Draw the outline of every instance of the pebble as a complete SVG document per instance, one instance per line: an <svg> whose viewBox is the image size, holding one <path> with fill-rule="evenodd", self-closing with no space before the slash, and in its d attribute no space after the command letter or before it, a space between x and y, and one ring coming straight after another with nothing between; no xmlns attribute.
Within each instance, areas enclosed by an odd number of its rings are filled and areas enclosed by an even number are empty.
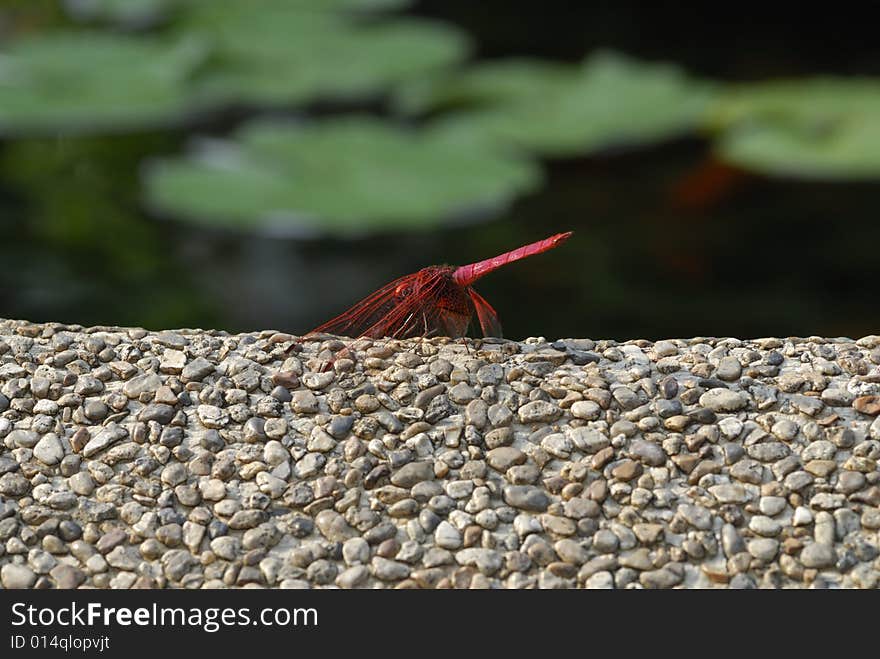
<svg viewBox="0 0 880 659"><path fill-rule="evenodd" d="M204 427L214 429L221 429L230 423L230 418L227 412L217 406L211 405L199 405L196 411L200 421Z"/></svg>
<svg viewBox="0 0 880 659"><path fill-rule="evenodd" d="M369 562L370 554L369 544L360 536L355 536L344 541L342 549L343 558L347 564L351 566L360 564L365 565Z"/></svg>
<svg viewBox="0 0 880 659"><path fill-rule="evenodd" d="M772 517L780 513L785 509L787 504L785 498L778 496L762 496L759 501L759 508L762 514Z"/></svg>
<svg viewBox="0 0 880 659"><path fill-rule="evenodd" d="M437 527L434 533L434 537L436 545L442 548L451 550L459 548L463 542L461 533L449 522L444 520Z"/></svg>
<svg viewBox="0 0 880 659"><path fill-rule="evenodd" d="M634 458L638 459L644 464L651 466L658 467L664 465L666 461L666 455L662 448L656 444L640 439L636 439L630 445L630 455Z"/></svg>
<svg viewBox="0 0 880 659"><path fill-rule="evenodd" d="M800 560L804 567L811 568L823 568L832 566L836 560L835 552L831 546L816 542L805 546L800 555Z"/></svg>
<svg viewBox="0 0 880 659"><path fill-rule="evenodd" d="M542 490L534 486L520 485L511 485L504 487L503 492L504 501L510 506L524 510L543 512L550 505L550 500L547 494Z"/></svg>
<svg viewBox="0 0 880 659"><path fill-rule="evenodd" d="M521 423L525 424L544 423L551 422L561 416L562 412L556 405L542 400L538 400L527 403L519 409L518 414Z"/></svg>
<svg viewBox="0 0 880 659"><path fill-rule="evenodd" d="M494 550L487 548L467 548L456 552L455 558L459 565L476 567L483 575L490 576L499 571L503 564L503 559L501 554Z"/></svg>
<svg viewBox="0 0 880 659"><path fill-rule="evenodd" d="M783 419L773 424L771 431L774 436L783 441L790 442L794 440L798 434L799 428L797 423L789 419Z"/></svg>
<svg viewBox="0 0 880 659"><path fill-rule="evenodd" d="M605 590L614 588L614 575L609 571L601 571L593 574L586 580L585 587L589 589L601 589Z"/></svg>
<svg viewBox="0 0 880 659"><path fill-rule="evenodd" d="M492 468L500 472L506 472L510 467L523 464L526 461L527 457L522 451L516 448L507 446L503 446L492 449L486 454L486 462Z"/></svg>
<svg viewBox="0 0 880 659"><path fill-rule="evenodd" d="M721 503L743 504L751 500L754 496L743 486L736 483L725 483L709 487L709 492Z"/></svg>
<svg viewBox="0 0 880 659"><path fill-rule="evenodd" d="M203 357L197 357L185 365L181 371L181 375L184 380L188 382L200 382L215 371L215 365Z"/></svg>
<svg viewBox="0 0 880 659"><path fill-rule="evenodd" d="M134 548L117 546L105 556L106 562L112 567L121 570L134 570L138 567L140 560Z"/></svg>
<svg viewBox="0 0 880 659"><path fill-rule="evenodd" d="M601 529L593 536L593 547L598 551L605 553L610 553L616 551L619 545L619 539L614 533L606 529Z"/></svg>
<svg viewBox="0 0 880 659"><path fill-rule="evenodd" d="M372 573L379 579L383 581L399 581L408 577L412 569L406 564L376 556L371 560Z"/></svg>
<svg viewBox="0 0 880 659"><path fill-rule="evenodd" d="M741 377L742 369L740 362L734 357L728 356L721 359L716 371L716 376L721 380L732 382L737 380Z"/></svg>
<svg viewBox="0 0 880 659"><path fill-rule="evenodd" d="M555 543L554 548L559 557L564 561L576 565L581 565L589 560L589 552L582 544L570 539L562 539Z"/></svg>
<svg viewBox="0 0 880 659"><path fill-rule="evenodd" d="M62 589L73 589L77 588L87 580L87 575L80 569L74 566L63 564L59 564L50 571L50 575L54 580L57 588Z"/></svg>
<svg viewBox="0 0 880 659"><path fill-rule="evenodd" d="M649 545L655 544L658 540L662 538L664 533L664 527L662 524L654 523L640 523L633 525L633 532L640 542Z"/></svg>
<svg viewBox="0 0 880 659"><path fill-rule="evenodd" d="M718 425L720 431L725 438L732 441L737 439L742 432L744 426L740 420L734 417L725 417L719 421Z"/></svg>
<svg viewBox="0 0 880 659"><path fill-rule="evenodd" d="M127 538L127 533L123 530L118 528L109 531L100 537L95 544L97 551L103 554L107 554L113 549L125 542Z"/></svg>
<svg viewBox="0 0 880 659"><path fill-rule="evenodd" d="M608 436L596 430L592 430L581 427L573 430L570 435L573 442L578 449L588 454L594 454L606 448L610 447L611 441Z"/></svg>
<svg viewBox="0 0 880 659"><path fill-rule="evenodd" d="M50 433L43 436L34 447L34 456L45 465L52 466L60 463L64 456L64 449L58 437L54 433Z"/></svg>
<svg viewBox="0 0 880 659"><path fill-rule="evenodd" d="M577 401L571 405L570 410L571 414L576 418L586 420L594 420L599 418L602 412L600 406L596 403L592 401Z"/></svg>
<svg viewBox="0 0 880 659"><path fill-rule="evenodd" d="M792 406L797 410L809 416L815 416L823 409L824 405L821 400L814 397L801 395L796 395L791 398Z"/></svg>
<svg viewBox="0 0 880 659"><path fill-rule="evenodd" d="M809 508L802 506L798 506L794 512L792 522L793 526L807 526L813 522L813 516Z"/></svg>
<svg viewBox="0 0 880 659"><path fill-rule="evenodd" d="M353 589L363 585L370 579L370 571L368 567L364 565L356 565L346 569L338 575L335 581L336 585L343 589Z"/></svg>
<svg viewBox="0 0 880 659"><path fill-rule="evenodd" d="M837 488L845 494L851 494L863 488L867 481L866 477L862 473L853 471L844 471L838 478Z"/></svg>
<svg viewBox="0 0 880 659"><path fill-rule="evenodd" d="M649 570L653 567L648 548L641 547L637 549L625 550L618 556L618 561L621 566L641 571L645 570Z"/></svg>
<svg viewBox="0 0 880 659"><path fill-rule="evenodd" d="M757 559L766 562L770 562L777 556L779 549L779 542L772 538L756 538L748 542L747 547L748 552Z"/></svg>
<svg viewBox="0 0 880 659"><path fill-rule="evenodd" d="M13 446L23 448L33 448L39 440L39 435L35 432L21 429L11 430L7 436L7 442L12 444Z"/></svg>
<svg viewBox="0 0 880 659"><path fill-rule="evenodd" d="M723 388L713 388L701 395L699 399L699 404L703 407L711 410L717 413L726 413L735 412L745 408L748 404L748 398L741 392Z"/></svg>
<svg viewBox="0 0 880 659"><path fill-rule="evenodd" d="M677 571L668 566L660 569L643 571L639 576L639 581L645 588L662 589L667 589L679 584L683 578L683 571Z"/></svg>
<svg viewBox="0 0 880 659"><path fill-rule="evenodd" d="M710 511L702 506L689 504L679 506L678 511L685 520L692 526L700 530L708 530L712 525L712 516Z"/></svg>
<svg viewBox="0 0 880 659"><path fill-rule="evenodd" d="M344 542L353 537L356 533L343 516L334 510L321 510L315 517L315 525L324 537L333 542Z"/></svg>
<svg viewBox="0 0 880 659"><path fill-rule="evenodd" d="M166 349L163 354L159 366L160 372L171 374L180 374L186 363L186 356L183 351L175 349Z"/></svg>
<svg viewBox="0 0 880 659"><path fill-rule="evenodd" d="M790 449L784 444L780 442L765 442L748 446L746 450L748 455L752 458L761 462L775 462L784 458L790 454Z"/></svg>
<svg viewBox="0 0 880 659"><path fill-rule="evenodd" d="M611 474L614 478L620 481L631 481L642 473L642 469L638 462L628 459L624 459L612 469Z"/></svg>
<svg viewBox="0 0 880 659"><path fill-rule="evenodd" d="M775 536L779 534L782 528L781 523L769 517L761 515L755 515L749 522L749 529L758 535L767 536Z"/></svg>
<svg viewBox="0 0 880 659"><path fill-rule="evenodd" d="M26 566L11 563L7 563L0 568L0 581L5 589L24 589L31 588L36 581L37 576L31 569Z"/></svg>
<svg viewBox="0 0 880 659"><path fill-rule="evenodd" d="M291 410L297 414L314 414L318 412L318 399L312 391L302 390L293 393L290 404Z"/></svg>
<svg viewBox="0 0 880 659"><path fill-rule="evenodd" d="M880 395L867 395L856 398L852 401L852 408L863 414L875 416L880 415Z"/></svg>
<svg viewBox="0 0 880 659"><path fill-rule="evenodd" d="M131 399L137 399L143 394L153 394L162 384L162 379L157 373L146 373L134 377L125 382L122 388L122 393Z"/></svg>
<svg viewBox="0 0 880 659"><path fill-rule="evenodd" d="M434 475L434 470L433 463L428 461L421 461L417 462L412 462L404 465L391 475L391 482L395 485L401 487L411 487L422 481L433 479Z"/></svg>
<svg viewBox="0 0 880 659"><path fill-rule="evenodd" d="M114 424L110 424L102 429L92 438L88 440L82 450L82 456L85 458L91 458L119 441L127 437L128 433L125 429Z"/></svg>

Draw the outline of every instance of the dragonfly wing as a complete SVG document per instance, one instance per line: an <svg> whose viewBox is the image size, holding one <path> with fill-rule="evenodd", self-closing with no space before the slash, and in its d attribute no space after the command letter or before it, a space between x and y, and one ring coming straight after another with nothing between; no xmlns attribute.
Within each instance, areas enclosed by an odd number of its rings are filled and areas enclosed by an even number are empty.
<svg viewBox="0 0 880 659"><path fill-rule="evenodd" d="M315 328L311 333L326 333L353 337L368 336L379 339L387 334L375 333L386 329L388 323L383 323L398 303L398 297L397 292L415 275L407 275L391 282L358 302L345 312L325 323Z"/></svg>
<svg viewBox="0 0 880 659"><path fill-rule="evenodd" d="M458 338L466 336L472 313L466 312L461 312L447 309L436 315L432 332L427 336L447 336L453 338Z"/></svg>
<svg viewBox="0 0 880 659"><path fill-rule="evenodd" d="M489 303L472 288L469 286L467 290L476 311L482 331L484 336L491 337L502 337L502 328L496 312Z"/></svg>
<svg viewBox="0 0 880 659"><path fill-rule="evenodd" d="M329 333L356 337L365 336L373 338L391 337L396 338L407 338L437 334L443 332L443 294L449 285L446 271L438 268L424 270L395 280L359 302L346 312L316 328L312 333Z"/></svg>

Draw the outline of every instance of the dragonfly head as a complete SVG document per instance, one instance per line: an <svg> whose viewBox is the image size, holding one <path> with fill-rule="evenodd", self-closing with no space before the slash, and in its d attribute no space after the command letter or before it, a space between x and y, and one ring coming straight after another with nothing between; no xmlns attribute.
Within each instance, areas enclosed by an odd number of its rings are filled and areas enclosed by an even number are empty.
<svg viewBox="0 0 880 659"><path fill-rule="evenodd" d="M393 290L394 297L398 300L403 300L411 296L421 294L426 291L431 290L435 290L439 283L451 278L451 274L454 268L447 266L431 266L422 269L412 275L402 278L397 284Z"/></svg>

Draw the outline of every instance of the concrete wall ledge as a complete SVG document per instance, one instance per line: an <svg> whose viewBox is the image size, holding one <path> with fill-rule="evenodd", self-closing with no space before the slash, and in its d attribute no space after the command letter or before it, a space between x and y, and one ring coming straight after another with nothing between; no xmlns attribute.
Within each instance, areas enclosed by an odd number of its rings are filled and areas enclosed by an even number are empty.
<svg viewBox="0 0 880 659"><path fill-rule="evenodd" d="M248 587L321 588L615 588L880 587L880 336L845 338L684 339L615 342L583 339L503 341L305 339L274 331L239 334L198 330L152 331L0 320L0 582L4 588L227 588Z"/></svg>

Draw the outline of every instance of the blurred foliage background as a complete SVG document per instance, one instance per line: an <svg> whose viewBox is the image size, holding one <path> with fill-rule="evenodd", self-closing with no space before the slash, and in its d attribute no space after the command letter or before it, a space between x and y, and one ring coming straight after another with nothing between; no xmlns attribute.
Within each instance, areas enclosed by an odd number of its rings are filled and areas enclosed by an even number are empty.
<svg viewBox="0 0 880 659"><path fill-rule="evenodd" d="M303 334L388 281L433 263L468 263L571 228L576 236L559 250L500 270L477 285L497 309L507 336L635 337L801 335L859 336L880 331L880 223L880 49L867 16L773 3L696 9L664 3L525 3L448 0L0 0L0 317L153 327L220 327L234 331L271 327Z"/></svg>

